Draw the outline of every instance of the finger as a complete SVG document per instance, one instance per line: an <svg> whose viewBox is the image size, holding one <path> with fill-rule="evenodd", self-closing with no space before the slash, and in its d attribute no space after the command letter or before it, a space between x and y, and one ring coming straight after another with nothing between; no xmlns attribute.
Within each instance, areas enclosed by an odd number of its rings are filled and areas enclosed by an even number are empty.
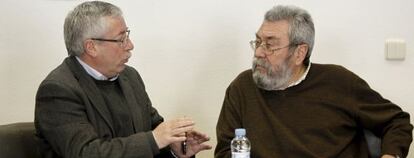
<svg viewBox="0 0 414 158"><path fill-rule="evenodd" d="M193 126L195 125L195 122L191 120L180 121L178 120L171 120L167 122L163 122L167 125L166 126L172 129L180 128L184 127Z"/></svg>
<svg viewBox="0 0 414 158"><path fill-rule="evenodd" d="M192 132L188 134L195 135L206 135L196 130L192 130L194 131L190 131Z"/></svg>
<svg viewBox="0 0 414 158"><path fill-rule="evenodd" d="M193 130L194 126L186 126L188 127L183 127L177 128L172 131L172 134L176 136L182 136L184 135L185 137L186 133L185 135L186 131L188 133ZM188 135L187 136L188 138Z"/></svg>
<svg viewBox="0 0 414 158"><path fill-rule="evenodd" d="M208 137L206 134L199 132L195 130L192 130L192 131L188 133L189 138L190 137L199 138Z"/></svg>
<svg viewBox="0 0 414 158"><path fill-rule="evenodd" d="M210 137L206 136L195 136L197 137L192 136L188 136L188 140L202 141L203 142L210 140Z"/></svg>
<svg viewBox="0 0 414 158"><path fill-rule="evenodd" d="M181 122L175 120L172 120L164 122L159 125L160 127L165 129L168 130L172 131L179 130L179 132L186 131L190 131L187 129L193 129L195 124L194 123L193 121L189 121ZM175 134L178 134L176 131ZM185 129L180 129L183 128Z"/></svg>
<svg viewBox="0 0 414 158"><path fill-rule="evenodd" d="M212 146L210 145L204 144L200 144L199 148L200 146L200 150L203 150L212 149Z"/></svg>
<svg viewBox="0 0 414 158"><path fill-rule="evenodd" d="M179 127L194 126L195 124L196 123L192 120L179 120L181 121L177 121L174 123L174 127L178 128Z"/></svg>
<svg viewBox="0 0 414 158"><path fill-rule="evenodd" d="M173 143L178 143L179 142L180 143L184 141L186 141L186 137L184 136L178 136L174 137L171 137L170 139L172 144Z"/></svg>
<svg viewBox="0 0 414 158"><path fill-rule="evenodd" d="M193 145L199 145L204 143L208 141L209 140L191 140L187 139L187 143Z"/></svg>
<svg viewBox="0 0 414 158"><path fill-rule="evenodd" d="M209 141L210 139L211 138L206 136L204 137L198 137L195 139L201 142Z"/></svg>
<svg viewBox="0 0 414 158"><path fill-rule="evenodd" d="M197 145L189 147L195 150L193 151L196 153L200 152L199 151L212 149L212 146L211 145L203 144L199 144Z"/></svg>
<svg viewBox="0 0 414 158"><path fill-rule="evenodd" d="M208 137L204 137L206 138L197 139L191 138L187 138L187 140L188 144L197 145L203 144L204 143L210 140L210 138Z"/></svg>
<svg viewBox="0 0 414 158"><path fill-rule="evenodd" d="M188 136L189 138L197 140L204 140L202 141L210 140L210 137L205 134L198 132L194 130L192 131L188 134Z"/></svg>
<svg viewBox="0 0 414 158"><path fill-rule="evenodd" d="M204 139L200 139L199 138L198 143L201 143L199 144L206 142L210 140L210 138L202 138Z"/></svg>
<svg viewBox="0 0 414 158"><path fill-rule="evenodd" d="M185 133L185 132L181 133L180 133L175 136L183 137L187 137Z"/></svg>

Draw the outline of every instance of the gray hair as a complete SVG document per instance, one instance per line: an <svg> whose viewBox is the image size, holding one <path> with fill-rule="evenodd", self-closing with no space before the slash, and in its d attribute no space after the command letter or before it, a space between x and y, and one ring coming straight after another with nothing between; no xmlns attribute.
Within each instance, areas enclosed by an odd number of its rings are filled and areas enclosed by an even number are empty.
<svg viewBox="0 0 414 158"><path fill-rule="evenodd" d="M295 6L288 6L278 5L266 12L265 17L265 21L272 22L283 20L287 20L289 24L289 29L288 33L289 37L289 42L294 45L303 44L307 44L309 48L306 56L303 63L306 65L308 65L310 61L310 58L314 44L315 32L314 24L312 19L309 13L305 10Z"/></svg>
<svg viewBox="0 0 414 158"><path fill-rule="evenodd" d="M67 51L69 56L80 56L84 52L84 48L83 44L86 39L91 38L95 36L102 36L105 32L108 25L105 17L122 17L122 11L116 6L112 4L104 2L98 1L89 1L80 4L71 11L67 16L64 23L64 37Z"/></svg>

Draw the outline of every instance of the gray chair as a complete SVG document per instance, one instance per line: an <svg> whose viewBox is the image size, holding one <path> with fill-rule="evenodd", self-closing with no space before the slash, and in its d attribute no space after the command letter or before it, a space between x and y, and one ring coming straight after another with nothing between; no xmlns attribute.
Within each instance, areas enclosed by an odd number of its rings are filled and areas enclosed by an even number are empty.
<svg viewBox="0 0 414 158"><path fill-rule="evenodd" d="M16 123L4 125L0 125L0 157L3 158L41 158L40 151L36 142L35 133L34 122L20 122Z"/></svg>

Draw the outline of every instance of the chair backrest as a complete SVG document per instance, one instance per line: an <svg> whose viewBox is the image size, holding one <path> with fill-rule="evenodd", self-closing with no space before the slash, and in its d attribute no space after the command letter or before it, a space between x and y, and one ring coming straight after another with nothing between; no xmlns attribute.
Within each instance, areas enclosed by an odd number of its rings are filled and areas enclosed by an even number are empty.
<svg viewBox="0 0 414 158"><path fill-rule="evenodd" d="M35 133L34 122L19 122L21 123L16 123L5 125L0 125L0 157L11 158L41 158L40 151L36 142Z"/></svg>

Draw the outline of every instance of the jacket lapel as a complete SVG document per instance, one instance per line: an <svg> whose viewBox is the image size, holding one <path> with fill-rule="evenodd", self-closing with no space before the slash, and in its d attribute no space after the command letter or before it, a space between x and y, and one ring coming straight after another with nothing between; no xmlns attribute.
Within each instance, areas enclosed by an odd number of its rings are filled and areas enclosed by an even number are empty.
<svg viewBox="0 0 414 158"><path fill-rule="evenodd" d="M105 122L108 126L113 134L115 133L110 113L107 108L107 106L103 98L98 89L98 88L92 79L86 72L74 56L70 56L72 57L69 57L65 60L71 70L79 81L80 86L82 87L89 100L91 103L102 117Z"/></svg>
<svg viewBox="0 0 414 158"><path fill-rule="evenodd" d="M134 95L134 91L133 91L129 80L126 75L127 74L121 74L119 77L119 82L124 95L131 113L131 115L135 131L136 132L142 130L140 129L144 129L142 121L142 116L141 114L142 112L138 105L138 103Z"/></svg>

